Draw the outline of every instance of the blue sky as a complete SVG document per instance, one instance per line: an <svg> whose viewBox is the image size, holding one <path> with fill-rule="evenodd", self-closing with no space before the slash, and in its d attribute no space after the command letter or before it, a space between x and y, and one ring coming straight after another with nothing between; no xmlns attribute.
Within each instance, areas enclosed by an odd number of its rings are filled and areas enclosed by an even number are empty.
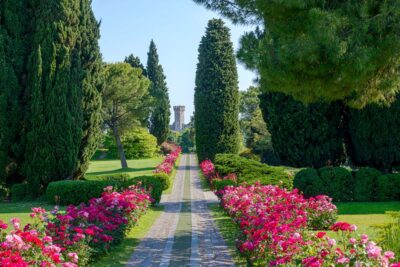
<svg viewBox="0 0 400 267"><path fill-rule="evenodd" d="M101 21L101 33L100 46L105 62L115 62L122 61L128 55L132 53L140 58L143 64L146 65L148 48L151 38L155 41L167 80L170 95L171 105L186 105L186 111L185 118L187 122L193 113L194 107L193 103L195 75L198 53L197 49L200 41L205 32L205 28L209 19L221 16L200 6L189 0L93 0L93 8L96 18ZM239 83L240 90L244 90L252 84L256 75L239 64L238 63ZM225 20L230 29L235 49L238 48L240 35L252 29L241 26L232 25L229 21Z"/></svg>

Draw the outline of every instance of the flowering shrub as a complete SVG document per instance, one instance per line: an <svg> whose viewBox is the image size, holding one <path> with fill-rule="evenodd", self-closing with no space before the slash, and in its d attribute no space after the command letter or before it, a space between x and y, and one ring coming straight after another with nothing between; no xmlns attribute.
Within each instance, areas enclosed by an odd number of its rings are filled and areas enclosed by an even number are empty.
<svg viewBox="0 0 400 267"><path fill-rule="evenodd" d="M335 223L328 229L338 232L341 237L340 242L328 237L325 232L314 233L308 229L325 228L334 222L337 212L336 207L331 203L331 199L325 196L318 196L314 198L306 199L295 190L290 191L274 186L262 186L258 184L250 186L226 187L221 201L223 206L228 213L238 224L242 232L238 244L239 250L252 262L272 266L305 266L309 267L330 266L395 266L400 266L396 263L390 264L394 257L393 251L382 253L382 249L364 235L359 239L349 237L358 227L344 222Z"/></svg>
<svg viewBox="0 0 400 267"><path fill-rule="evenodd" d="M203 174L209 181L214 177L215 173L215 169L214 165L211 160L205 160L200 163L200 168Z"/></svg>
<svg viewBox="0 0 400 267"><path fill-rule="evenodd" d="M102 253L112 245L121 241L126 231L136 223L138 219L150 204L150 197L141 188L133 187L120 193L114 192L112 187L107 187L100 198L90 200L88 204L82 204L78 206L69 206L64 214L59 213L57 208L52 211L51 219L43 208L34 208L31 216L36 222L26 226L23 231L19 229L19 219L13 219L12 223L15 230L7 235L4 230L8 227L0 220L0 242L0 257L0 266L55 266L72 267L80 265L85 267L94 253Z"/></svg>
<svg viewBox="0 0 400 267"><path fill-rule="evenodd" d="M176 147L172 152L167 155L162 163L158 165L154 171L154 173L165 173L169 175L172 171L174 167L174 165L180 154L182 150L181 147Z"/></svg>

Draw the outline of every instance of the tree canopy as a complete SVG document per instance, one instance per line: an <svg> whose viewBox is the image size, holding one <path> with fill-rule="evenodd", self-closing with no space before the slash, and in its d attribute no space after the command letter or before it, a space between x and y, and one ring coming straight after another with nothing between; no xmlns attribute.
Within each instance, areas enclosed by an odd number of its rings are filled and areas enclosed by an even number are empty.
<svg viewBox="0 0 400 267"><path fill-rule="evenodd" d="M259 71L262 88L269 92L281 92L291 96L295 99L307 103L323 101L330 102L341 100L352 107L361 108L370 103L382 102L391 103L399 90L400 74L399 62L400 56L400 2L396 0L382 1L378 0L366 1L286 1L274 0L270 1L258 0L193 0L211 9L216 10L238 23L256 23L261 27L244 35L241 40L241 46L238 56L248 67Z"/></svg>

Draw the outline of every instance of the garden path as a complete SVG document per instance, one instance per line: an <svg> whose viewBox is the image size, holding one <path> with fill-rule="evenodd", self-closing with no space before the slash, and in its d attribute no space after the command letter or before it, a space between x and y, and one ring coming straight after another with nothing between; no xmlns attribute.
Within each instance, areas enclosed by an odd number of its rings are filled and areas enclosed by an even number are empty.
<svg viewBox="0 0 400 267"><path fill-rule="evenodd" d="M214 195L205 193L202 188L198 170L196 156L192 154L184 154L181 159L174 183L172 193L168 196L164 196L160 204L165 206L163 213L160 215L146 236L136 248L127 265L129 266L234 266L234 262L230 255L229 250L225 244L209 211L207 205L209 201L218 201Z"/></svg>

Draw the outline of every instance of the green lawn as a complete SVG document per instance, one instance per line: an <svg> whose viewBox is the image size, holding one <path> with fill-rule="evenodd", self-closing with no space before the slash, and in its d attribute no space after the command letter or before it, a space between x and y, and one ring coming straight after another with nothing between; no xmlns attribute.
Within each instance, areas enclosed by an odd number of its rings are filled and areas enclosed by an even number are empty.
<svg viewBox="0 0 400 267"><path fill-rule="evenodd" d="M85 178L90 179L95 179L94 176L105 175L117 174L122 173L126 173L130 175L130 177L135 177L145 175L150 175L158 164L162 162L163 158L161 157L155 157L155 158L135 160L128 160L128 169L122 169L121 166L120 160L94 160L90 162L89 168Z"/></svg>
<svg viewBox="0 0 400 267"><path fill-rule="evenodd" d="M95 260L95 262L91 265L94 267L104 267L113 266L111 267L125 266L130 257L133 253L136 246L138 245L142 238L144 238L151 227L163 210L163 207L153 207L148 210L146 214L141 217L137 225L128 233L126 237L121 244L116 247L109 253Z"/></svg>
<svg viewBox="0 0 400 267"><path fill-rule="evenodd" d="M36 207L42 207L46 209L47 211L51 211L54 207L54 205L50 205L44 202L20 202L18 203L0 203L0 220L2 220L7 223L9 223L10 219L14 218L18 218L21 219L21 226L25 226L26 224L31 222L31 218L29 216L31 212L31 208Z"/></svg>

